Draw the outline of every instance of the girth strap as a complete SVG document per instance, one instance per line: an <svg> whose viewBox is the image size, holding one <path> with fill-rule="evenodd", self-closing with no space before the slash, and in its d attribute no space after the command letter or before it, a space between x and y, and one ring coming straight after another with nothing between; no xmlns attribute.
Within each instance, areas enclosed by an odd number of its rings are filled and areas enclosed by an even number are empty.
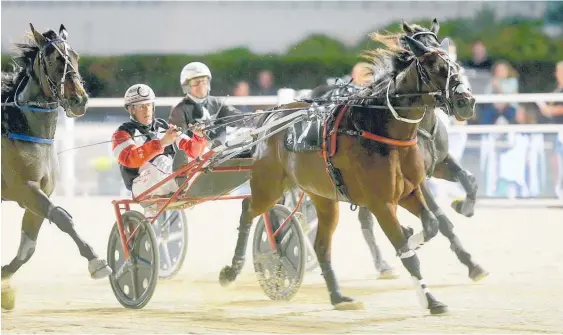
<svg viewBox="0 0 563 335"><path fill-rule="evenodd" d="M340 170L334 167L330 158L336 154L338 129L345 113L351 106L346 106L337 107L338 112L335 119L335 113L333 113L326 119L323 131L323 138L322 153L326 166L326 170L333 185L338 192L336 195L337 201L339 192L343 199L351 204L351 210L355 205L350 198Z"/></svg>

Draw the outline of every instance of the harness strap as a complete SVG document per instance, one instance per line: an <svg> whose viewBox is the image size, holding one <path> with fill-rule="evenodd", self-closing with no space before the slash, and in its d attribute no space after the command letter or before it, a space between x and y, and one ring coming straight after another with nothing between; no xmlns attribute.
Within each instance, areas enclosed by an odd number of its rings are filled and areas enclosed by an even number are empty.
<svg viewBox="0 0 563 335"><path fill-rule="evenodd" d="M359 136L372 140L390 145L401 147L406 147L414 145L418 144L417 143L417 137L412 138L414 139L408 140L398 140L385 137L374 134L369 132L364 131L360 131L358 135Z"/></svg>
<svg viewBox="0 0 563 335"><path fill-rule="evenodd" d="M357 207L351 200L350 198L340 170L334 167L330 158L336 153L337 145L337 130L343 118L344 114L351 107L346 105L339 108L338 115L334 118L334 112L325 122L325 126L323 130L323 135L322 154L325 161L327 173L335 189L336 195L337 201L339 192L343 199L351 204L351 208ZM334 124L332 126L331 124L334 119Z"/></svg>
<svg viewBox="0 0 563 335"><path fill-rule="evenodd" d="M331 157L335 155L337 147L337 138L338 134L342 134L350 136L356 136L365 138L386 144L401 147L409 147L417 144L418 140L416 136L412 139L408 140L397 140L374 134L366 131L344 130L340 130L339 128L345 113L351 108L347 104L340 108L335 118L336 113L332 113L325 122L323 132L322 155L326 165L326 170L330 180L337 191L336 197L338 200L338 193L348 202L351 204L351 209L355 210L358 206L352 202L350 198L340 170L334 167L331 161ZM435 135L436 131L435 129L432 134ZM334 124L331 123L334 119Z"/></svg>
<svg viewBox="0 0 563 335"><path fill-rule="evenodd" d="M55 140L53 139L35 137L21 134L13 133L9 132L11 133L7 133L7 137L11 139L24 141L43 144L53 144Z"/></svg>
<svg viewBox="0 0 563 335"><path fill-rule="evenodd" d="M432 162L426 174L430 178L434 173L435 168L438 160L437 150L435 141L438 128L438 124L439 120L437 115L434 116L436 121L434 127L431 132L431 133L421 128L418 129L418 133L425 138L430 142L430 146Z"/></svg>
<svg viewBox="0 0 563 335"><path fill-rule="evenodd" d="M24 134L9 132L9 123L7 123L5 129L3 128L3 135L4 135L13 140L17 140L35 143L44 144L53 144L56 140L53 138L42 138ZM14 104L13 106L23 111L40 112L52 113L58 111L58 108L43 108L37 107L25 106ZM11 106L7 104L9 103L4 103L2 107ZM4 127L4 122L2 122L2 123Z"/></svg>

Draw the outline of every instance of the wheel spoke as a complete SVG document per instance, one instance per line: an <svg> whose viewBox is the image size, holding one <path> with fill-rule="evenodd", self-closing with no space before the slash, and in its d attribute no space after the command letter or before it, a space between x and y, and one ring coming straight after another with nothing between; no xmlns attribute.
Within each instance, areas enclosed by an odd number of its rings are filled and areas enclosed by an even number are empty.
<svg viewBox="0 0 563 335"><path fill-rule="evenodd" d="M164 256L164 260L168 270L169 269L170 269L172 265L171 257L170 256L170 252L166 243L162 243L160 246L160 247L162 251L162 255Z"/></svg>
<svg viewBox="0 0 563 335"><path fill-rule="evenodd" d="M149 261L141 257L137 257L136 260L137 260L136 267L138 269L152 269L152 262Z"/></svg>
<svg viewBox="0 0 563 335"><path fill-rule="evenodd" d="M169 235L168 239L168 243L182 240L184 238L184 234L181 232L177 232Z"/></svg>
<svg viewBox="0 0 563 335"><path fill-rule="evenodd" d="M120 281L129 270L130 270L131 266L131 262L128 260L124 262L116 272L115 270L114 276L116 281Z"/></svg>
<svg viewBox="0 0 563 335"><path fill-rule="evenodd" d="M132 299L135 300L138 298L137 290L138 292L137 280L138 276L135 269L131 269L131 271L129 271L131 275L131 291Z"/></svg>

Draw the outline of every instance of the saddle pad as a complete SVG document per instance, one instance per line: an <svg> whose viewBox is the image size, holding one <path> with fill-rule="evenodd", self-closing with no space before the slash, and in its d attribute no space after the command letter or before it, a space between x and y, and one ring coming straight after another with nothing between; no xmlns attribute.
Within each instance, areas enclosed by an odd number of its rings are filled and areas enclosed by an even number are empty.
<svg viewBox="0 0 563 335"><path fill-rule="evenodd" d="M318 119L306 120L296 123L285 131L284 141L284 145L287 150L291 152L316 152L321 150L322 146L322 120Z"/></svg>

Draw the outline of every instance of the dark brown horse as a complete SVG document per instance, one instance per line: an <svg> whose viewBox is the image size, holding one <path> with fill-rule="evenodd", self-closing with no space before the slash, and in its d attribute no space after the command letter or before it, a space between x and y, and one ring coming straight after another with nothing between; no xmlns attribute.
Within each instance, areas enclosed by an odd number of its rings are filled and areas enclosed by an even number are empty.
<svg viewBox="0 0 563 335"><path fill-rule="evenodd" d="M446 128L439 118L433 113L427 113L421 121L418 131L418 146L424 158L427 175L432 177L460 183L466 192L466 198L462 200L457 200L452 203L452 207L459 213L467 217L473 216L477 190L477 183L470 171L463 169L460 165L449 153L448 133ZM425 180L420 186L429 208L438 219L440 233L450 241L450 248L456 255L460 262L468 268L468 276L475 281L481 280L488 275L487 271L473 260L472 256L463 246L455 233L453 224L437 204ZM385 260L376 242L373 229L374 221L368 209L364 207L359 207L358 218L361 224L362 233L371 252L376 269L380 274L380 279L396 278L395 270ZM397 34L396 39L405 34L429 47L438 48L442 45L437 37L440 27L438 21L434 19L429 29L417 25L413 25L403 22L402 26L403 34ZM311 98L322 98L327 99L345 90L350 91L358 89L352 86L322 86L315 88L311 94ZM401 47L409 48L406 44Z"/></svg>
<svg viewBox="0 0 563 335"><path fill-rule="evenodd" d="M404 265L416 282L416 287L424 298L423 305L433 314L445 313L448 308L430 293L420 271L419 261L414 250L424 241L430 240L438 232L438 221L426 205L420 187L425 175L424 160L416 144L416 136L419 122L438 105L448 104L456 117L463 120L473 117L475 100L469 90L461 90L457 64L451 61L445 51L428 47L408 36L402 37L411 50L402 49L395 38L375 34L374 39L388 46L369 53L377 70L375 82L343 105L338 106L328 113L324 129L325 133L321 158L318 152L292 152L286 148L283 133L275 135L257 146L250 185L253 196L241 214L239 236L232 265L221 270L220 281L234 281L242 268L247 239L242 232L250 227L254 218L272 208L280 198L287 187L295 186L304 190L314 203L318 218L318 229L314 247L330 296L331 303L338 309L362 308L363 304L341 294L331 263L332 236L338 222L338 202L342 200L368 208L376 217L383 230L395 248ZM423 233L407 238L397 218L396 212L399 205L407 209L422 220ZM266 124L290 112L276 114L267 119Z"/></svg>
<svg viewBox="0 0 563 335"><path fill-rule="evenodd" d="M47 219L72 238L76 244L81 255L88 260L88 269L92 278L97 279L106 277L112 272L105 260L98 257L91 246L82 239L75 230L71 215L64 209L52 203L49 197L53 193L58 175L58 160L53 143L56 130L59 107L63 108L68 117L79 117L85 114L88 95L84 90L78 68L78 54L68 45L66 28L62 24L58 34L51 30L39 34L30 23L32 33L29 43L16 45L21 53L16 59L17 72L2 74L2 181L1 188L3 201L16 201L25 211L22 222L21 240L17 255L8 265L2 266L2 308L11 309L15 308L15 293L9 283L9 278L13 276L20 267L28 261L34 253L39 231L43 221Z"/></svg>

